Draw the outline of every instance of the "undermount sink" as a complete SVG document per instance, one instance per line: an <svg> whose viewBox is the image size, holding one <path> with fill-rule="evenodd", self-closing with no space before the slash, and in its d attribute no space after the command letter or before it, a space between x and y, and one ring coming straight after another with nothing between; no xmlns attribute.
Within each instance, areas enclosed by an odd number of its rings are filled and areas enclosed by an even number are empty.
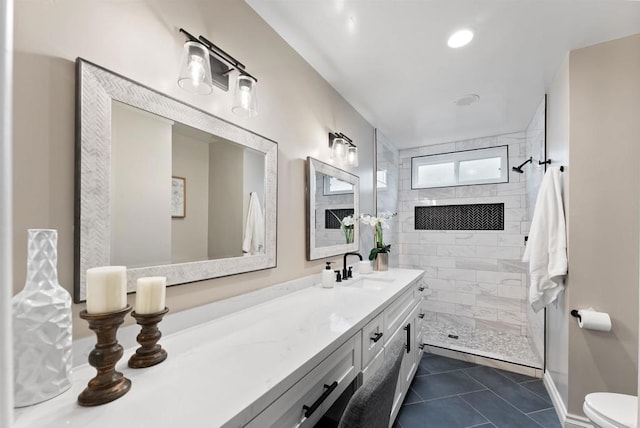
<svg viewBox="0 0 640 428"><path fill-rule="evenodd" d="M353 280L345 281L342 286L349 287L378 290L385 288L388 284L396 280L392 278L376 277L366 277L362 276Z"/></svg>

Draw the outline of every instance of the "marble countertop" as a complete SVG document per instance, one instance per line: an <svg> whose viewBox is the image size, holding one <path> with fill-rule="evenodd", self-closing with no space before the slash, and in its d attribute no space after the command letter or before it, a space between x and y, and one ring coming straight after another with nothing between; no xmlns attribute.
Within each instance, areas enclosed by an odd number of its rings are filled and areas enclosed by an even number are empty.
<svg viewBox="0 0 640 428"><path fill-rule="evenodd" d="M117 367L132 383L131 390L119 399L101 406L87 408L77 405L77 397L95 373L95 369L87 364L76 367L72 375L72 387L61 395L41 404L16 410L14 427L167 427L186 426L239 427L248 422L360 329L396 297L422 276L421 270L392 269L388 271L361 276L379 281L380 286L369 289L350 286L357 278L329 290L318 286L308 287L199 325L162 337L160 343L170 356L166 361L156 366L143 369L129 369L126 363L136 347L127 349Z"/></svg>

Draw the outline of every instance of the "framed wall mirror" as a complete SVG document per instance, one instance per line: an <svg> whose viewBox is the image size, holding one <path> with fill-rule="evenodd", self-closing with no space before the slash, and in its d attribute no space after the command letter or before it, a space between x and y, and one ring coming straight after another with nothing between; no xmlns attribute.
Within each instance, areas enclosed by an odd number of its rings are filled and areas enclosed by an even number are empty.
<svg viewBox="0 0 640 428"><path fill-rule="evenodd" d="M307 161L307 259L312 260L334 256L359 249L359 223L356 219L359 215L359 178L345 171L308 156Z"/></svg>
<svg viewBox="0 0 640 428"><path fill-rule="evenodd" d="M125 265L128 270L128 291L133 293L138 278L148 276L167 276L167 286L276 267L277 173L277 143L137 83L80 58L76 61L77 75L74 299L76 303L86 300L85 274L88 268L109 265Z"/></svg>

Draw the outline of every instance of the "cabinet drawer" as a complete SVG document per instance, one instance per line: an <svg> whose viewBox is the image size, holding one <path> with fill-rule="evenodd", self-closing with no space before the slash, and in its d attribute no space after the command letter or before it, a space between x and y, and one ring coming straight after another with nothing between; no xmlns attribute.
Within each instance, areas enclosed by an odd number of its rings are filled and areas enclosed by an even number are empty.
<svg viewBox="0 0 640 428"><path fill-rule="evenodd" d="M364 367L368 365L370 361L374 358L383 347L385 339L384 334L384 318L382 313L381 313L367 324L362 331L362 366Z"/></svg>
<svg viewBox="0 0 640 428"><path fill-rule="evenodd" d="M374 356L370 363L362 371L362 384L366 384L379 368L383 365L384 361L384 349L380 349L378 353Z"/></svg>
<svg viewBox="0 0 640 428"><path fill-rule="evenodd" d="M355 378L361 367L361 334L359 333L348 340L293 386L271 404L247 425L248 428L265 428L269 427L288 428L295 428L312 427Z"/></svg>
<svg viewBox="0 0 640 428"><path fill-rule="evenodd" d="M413 286L408 290L384 310L384 335L388 338L397 330L401 327L403 322L415 304L415 288Z"/></svg>
<svg viewBox="0 0 640 428"><path fill-rule="evenodd" d="M424 279L421 279L416 282L415 288L416 292L416 300L419 300L426 296L427 292L427 287L426 283Z"/></svg>

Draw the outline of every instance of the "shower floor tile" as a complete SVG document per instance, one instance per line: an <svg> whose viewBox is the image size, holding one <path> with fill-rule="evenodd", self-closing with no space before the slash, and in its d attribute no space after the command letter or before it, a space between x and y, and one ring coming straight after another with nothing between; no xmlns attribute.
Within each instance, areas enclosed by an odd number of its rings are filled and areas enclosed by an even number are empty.
<svg viewBox="0 0 640 428"><path fill-rule="evenodd" d="M504 332L499 333L495 331L477 329L459 325L453 325L435 321L427 321L425 327L424 342L428 345L481 356L494 359L536 368L542 368L542 363L532 350L527 337ZM450 338L449 335L456 335L458 339Z"/></svg>

